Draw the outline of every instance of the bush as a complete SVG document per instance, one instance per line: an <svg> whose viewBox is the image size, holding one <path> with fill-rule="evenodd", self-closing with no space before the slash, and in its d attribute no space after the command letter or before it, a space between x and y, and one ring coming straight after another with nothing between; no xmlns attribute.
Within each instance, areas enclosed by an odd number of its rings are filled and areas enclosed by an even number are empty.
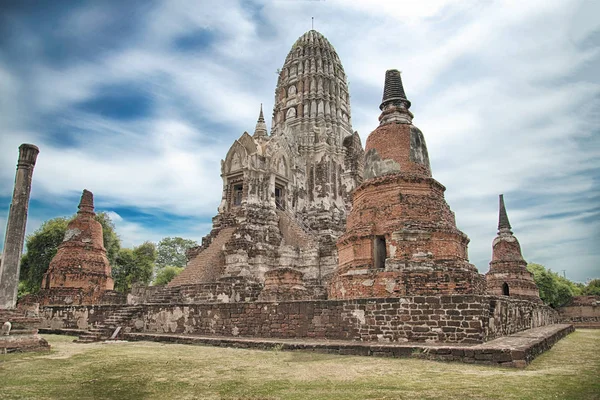
<svg viewBox="0 0 600 400"><path fill-rule="evenodd" d="M182 267L170 266L166 266L159 270L153 283L153 285L165 285L167 284L185 269Z"/></svg>

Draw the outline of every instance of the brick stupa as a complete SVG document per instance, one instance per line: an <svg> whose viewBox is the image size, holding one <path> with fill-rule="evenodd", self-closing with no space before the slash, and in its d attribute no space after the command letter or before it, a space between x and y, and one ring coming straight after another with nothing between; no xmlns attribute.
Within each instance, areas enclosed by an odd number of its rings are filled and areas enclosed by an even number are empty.
<svg viewBox="0 0 600 400"><path fill-rule="evenodd" d="M74 304L97 304L105 292L113 289L114 283L111 277L111 269L103 243L103 230L101 224L95 220L95 216L92 191L84 190L81 199L76 218L69 223L64 238L43 279L42 286L39 296L41 304L51 304L64 303L66 298Z"/></svg>
<svg viewBox="0 0 600 400"><path fill-rule="evenodd" d="M399 70L388 70L386 74L379 126L369 136L366 143L364 181L353 193L352 210L348 216L346 231L337 242L340 263L329 286L329 298L399 297L408 295L477 294L483 293L485 286L484 278L468 260L467 249L469 238L456 227L455 218L444 198L445 187L432 178L428 154L423 134L412 122L413 115L409 110L411 104L405 95Z"/></svg>
<svg viewBox="0 0 600 400"><path fill-rule="evenodd" d="M504 295L537 302L541 302L539 295L539 289L534 281L531 273L526 269L527 263L523 258L520 245L517 239L513 234L504 203L503 195L499 195L499 213L498 234L493 243L493 252L489 270L486 275L487 285L487 293L495 295Z"/></svg>

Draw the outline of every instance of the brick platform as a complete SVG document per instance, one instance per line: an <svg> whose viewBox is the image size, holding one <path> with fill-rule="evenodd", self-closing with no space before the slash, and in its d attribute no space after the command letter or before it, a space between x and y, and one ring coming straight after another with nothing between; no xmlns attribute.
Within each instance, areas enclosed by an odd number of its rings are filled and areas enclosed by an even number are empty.
<svg viewBox="0 0 600 400"><path fill-rule="evenodd" d="M219 336L181 335L143 333L124 333L124 338L135 341L154 341L186 344L207 345L223 347L270 349L312 351L331 354L407 358L418 358L442 361L454 361L489 365L521 368L525 367L537 356L550 348L559 340L574 331L573 325L555 324L526 330L516 334L496 339L486 343L468 346L464 345L443 345L416 343L392 344L383 344L334 340L309 340L287 339L249 338L235 338Z"/></svg>

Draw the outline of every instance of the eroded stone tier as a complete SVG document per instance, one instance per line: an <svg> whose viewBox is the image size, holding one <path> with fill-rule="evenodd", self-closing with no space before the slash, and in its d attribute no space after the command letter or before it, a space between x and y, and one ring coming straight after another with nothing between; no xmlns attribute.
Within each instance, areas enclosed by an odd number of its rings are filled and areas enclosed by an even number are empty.
<svg viewBox="0 0 600 400"><path fill-rule="evenodd" d="M468 259L467 246L470 239L456 227L454 214L444 199L445 187L432 178L427 150L423 134L412 123L413 114L409 111L410 103L405 97L399 71L387 71L379 127L369 135L365 149L365 180L354 192L351 212L348 217L346 231L337 242L339 265L329 285L329 298L395 297L422 294L478 294L484 291L485 281Z"/></svg>
<svg viewBox="0 0 600 400"><path fill-rule="evenodd" d="M94 219L95 215L93 201L93 193L84 189L76 218L69 222L65 236L43 279L42 290L39 294L40 303L49 304L55 297L53 292L61 292L61 298L69 297L82 304L96 304L101 298L105 291L113 289L114 284L111 275L111 270L103 243L103 232L101 224ZM67 292L72 292L70 297Z"/></svg>
<svg viewBox="0 0 600 400"><path fill-rule="evenodd" d="M493 243L493 252L489 270L486 275L487 285L487 290L489 294L510 296L537 302L541 302L539 295L539 290L533 279L532 274L526 269L527 263L523 258L520 245L517 239L512 233L504 202L503 195L499 195L499 215L498 234Z"/></svg>

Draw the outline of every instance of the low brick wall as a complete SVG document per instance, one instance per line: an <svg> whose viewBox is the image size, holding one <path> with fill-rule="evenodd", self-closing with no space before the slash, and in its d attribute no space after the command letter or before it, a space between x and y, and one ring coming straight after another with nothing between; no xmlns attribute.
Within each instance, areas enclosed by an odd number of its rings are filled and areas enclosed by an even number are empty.
<svg viewBox="0 0 600 400"><path fill-rule="evenodd" d="M107 305L69 306L57 305L55 306L41 306L39 309L39 315L42 320L39 326L41 330L71 329L80 330L86 330L95 326L103 322L106 318L117 310L123 305Z"/></svg>
<svg viewBox="0 0 600 400"><path fill-rule="evenodd" d="M215 282L187 285L183 285L179 287L179 300L184 303L214 303L218 302L227 303L256 301L263 287L260 283L246 282L242 280L232 280L230 281L224 280Z"/></svg>
<svg viewBox="0 0 600 400"><path fill-rule="evenodd" d="M376 299L308 301L269 303L189 304L171 305L146 305L142 314L133 320L129 328L135 332L176 333L211 335L286 338L313 338L387 342L425 342L478 343L534 327L555 323L557 319L557 313L548 307L525 301L493 296L418 296L390 299Z"/></svg>
<svg viewBox="0 0 600 400"><path fill-rule="evenodd" d="M180 304L146 304L140 313L132 318L124 330L130 332L164 333L276 338L309 338L383 342L406 342L478 343L531 328L555 323L559 316L551 308L526 301L499 296L454 295L450 296L418 296L384 299L334 300L311 301ZM85 329L98 324L120 306L50 306L40 308L44 328Z"/></svg>
<svg viewBox="0 0 600 400"><path fill-rule="evenodd" d="M577 325L600 325L600 296L575 296L570 304L557 310L559 312L561 320L566 323L573 323Z"/></svg>

